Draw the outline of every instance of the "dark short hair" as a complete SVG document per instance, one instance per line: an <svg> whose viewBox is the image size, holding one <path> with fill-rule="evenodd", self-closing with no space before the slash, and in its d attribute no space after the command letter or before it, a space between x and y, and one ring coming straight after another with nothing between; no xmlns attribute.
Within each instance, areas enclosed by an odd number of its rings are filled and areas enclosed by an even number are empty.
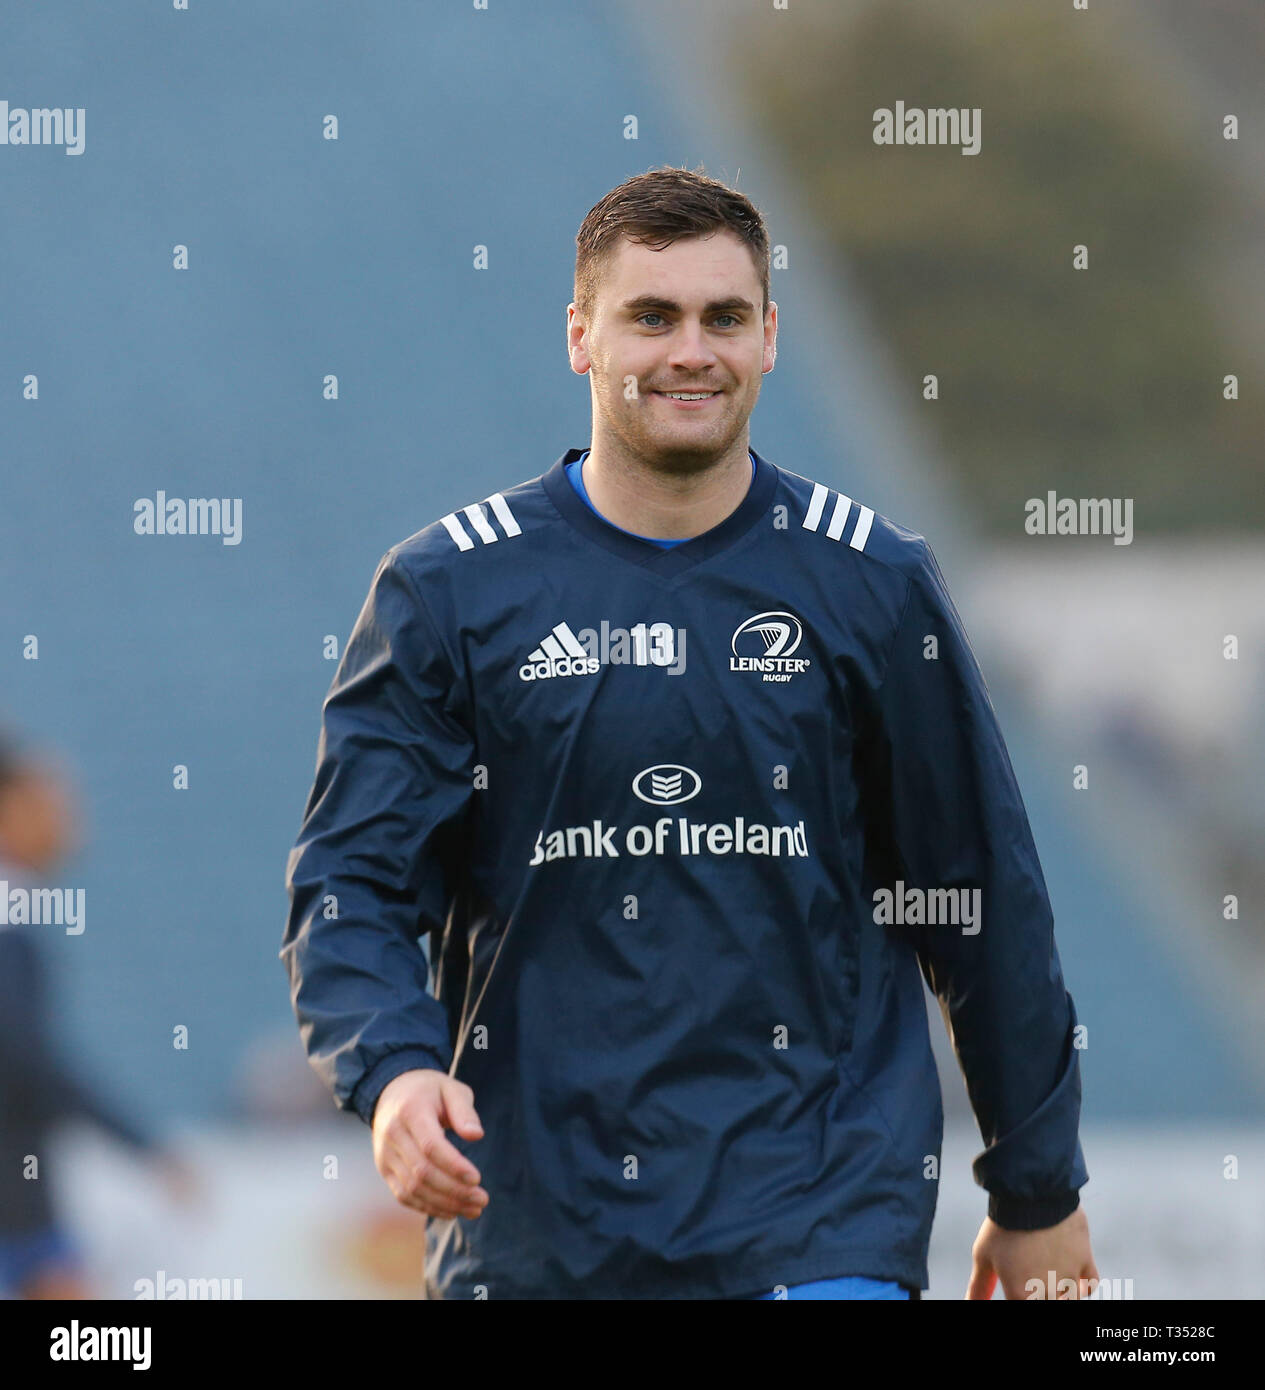
<svg viewBox="0 0 1265 1390"><path fill-rule="evenodd" d="M723 228L733 232L749 247L763 291L763 314L767 316L770 299L770 251L767 230L760 213L744 195L699 171L666 166L633 176L606 194L587 214L576 237L577 247L573 301L582 314L590 314L600 277L614 248L622 237L661 251L678 239L707 235Z"/></svg>

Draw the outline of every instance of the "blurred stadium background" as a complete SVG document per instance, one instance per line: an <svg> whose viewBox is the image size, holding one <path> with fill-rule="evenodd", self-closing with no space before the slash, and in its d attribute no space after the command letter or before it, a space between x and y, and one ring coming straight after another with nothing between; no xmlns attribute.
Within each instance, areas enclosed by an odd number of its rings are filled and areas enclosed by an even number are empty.
<svg viewBox="0 0 1265 1390"><path fill-rule="evenodd" d="M772 284L781 319L780 358L753 417L752 443L776 463L840 487L932 540L987 673L1042 853L1065 971L1090 1043L1082 1055L1088 1210L1101 1276L1132 1281L1133 1297L1265 1297L1265 929L1265 603L1264 407L1265 14L1256 0L1052 3L696 0L540 0L472 6L260 2L118 9L73 0L57 7L6 6L0 92L12 105L85 107L86 150L0 149L0 445L4 538L0 551L1 718L69 764L84 817L84 846L57 878L87 890L84 934L43 930L65 1048L127 1110L184 1148L205 1181L199 1206L172 1209L129 1157L89 1131L68 1131L58 1181L102 1292L125 1298L144 1277L241 1278L246 1297L416 1296L420 1223L389 1199L359 1120L335 1114L303 1058L277 954L285 908L282 874L313 772L328 633L345 641L380 554L445 511L539 472L588 435L588 389L563 356L576 228L591 204L627 175L662 163L702 167L753 197L786 257ZM984 1202L968 1166L980 1145L941 1021L933 1011L948 1131L928 1297L961 1298ZM133 501L168 496L244 498L242 544L133 534ZM981 108L982 152L874 145L872 111L895 105ZM1133 498L1134 542L1025 534L1026 499L1061 496ZM1089 247L1089 270L1070 269L1075 244Z"/></svg>

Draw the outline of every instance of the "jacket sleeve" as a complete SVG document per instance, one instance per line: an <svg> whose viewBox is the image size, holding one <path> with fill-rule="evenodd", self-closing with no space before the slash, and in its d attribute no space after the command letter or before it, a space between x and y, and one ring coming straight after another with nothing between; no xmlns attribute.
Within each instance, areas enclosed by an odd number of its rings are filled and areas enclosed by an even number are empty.
<svg viewBox="0 0 1265 1390"><path fill-rule="evenodd" d="M1045 1228L1065 1219L1079 1204L1078 1188L1088 1180L1078 1136L1081 1087L1077 1051L1073 1044L1076 1014L1062 977L1048 895L1023 803L985 682L933 554L924 542L879 691L875 749L880 834L888 849L886 861L907 888L979 890L979 917L965 933L962 925L947 924L912 927L923 975L939 1001L984 1144L973 1165L975 1181L989 1192L989 1216L1005 1229Z"/></svg>
<svg viewBox="0 0 1265 1390"><path fill-rule="evenodd" d="M289 856L286 877L290 908L280 954L289 975L291 998L309 1060L342 1109L352 1109L370 1124L379 1093L395 1076L417 1067L448 1071L452 1058L448 1012L428 989L429 969L420 936L441 926L447 914L456 865L454 843L472 792L473 741L461 718L460 686L427 607L394 551L381 560L323 707L316 773L297 842Z"/></svg>

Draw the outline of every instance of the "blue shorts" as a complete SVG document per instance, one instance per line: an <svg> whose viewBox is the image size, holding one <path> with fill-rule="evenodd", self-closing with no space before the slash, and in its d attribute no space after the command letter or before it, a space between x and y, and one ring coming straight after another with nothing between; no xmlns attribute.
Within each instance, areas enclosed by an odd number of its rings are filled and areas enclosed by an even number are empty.
<svg viewBox="0 0 1265 1390"><path fill-rule="evenodd" d="M79 1269L80 1253L78 1247L61 1227L50 1225L22 1235L0 1239L0 1297L11 1299L19 1297L24 1287L40 1272L50 1266Z"/></svg>
<svg viewBox="0 0 1265 1390"><path fill-rule="evenodd" d="M908 1300L910 1296L909 1290L896 1282L879 1280L858 1276L850 1276L809 1282L788 1287L785 1294L786 1300ZM752 1297L757 1300L774 1300L776 1296L773 1291Z"/></svg>

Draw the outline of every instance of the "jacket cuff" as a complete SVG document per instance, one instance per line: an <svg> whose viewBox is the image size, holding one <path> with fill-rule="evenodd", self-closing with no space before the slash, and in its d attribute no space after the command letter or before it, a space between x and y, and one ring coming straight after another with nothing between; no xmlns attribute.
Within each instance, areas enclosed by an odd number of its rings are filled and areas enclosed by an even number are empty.
<svg viewBox="0 0 1265 1390"><path fill-rule="evenodd" d="M378 1098L389 1082L408 1070L425 1069L447 1072L447 1065L428 1050L419 1048L408 1048L394 1051L386 1055L362 1077L351 1097L351 1106L367 1125L372 1126L374 1112Z"/></svg>
<svg viewBox="0 0 1265 1390"><path fill-rule="evenodd" d="M1018 1231L1040 1230L1059 1224L1079 1206L1079 1193L1075 1189L1053 1197L1038 1200L1024 1199L993 1193L989 1196L988 1217L1003 1229Z"/></svg>

